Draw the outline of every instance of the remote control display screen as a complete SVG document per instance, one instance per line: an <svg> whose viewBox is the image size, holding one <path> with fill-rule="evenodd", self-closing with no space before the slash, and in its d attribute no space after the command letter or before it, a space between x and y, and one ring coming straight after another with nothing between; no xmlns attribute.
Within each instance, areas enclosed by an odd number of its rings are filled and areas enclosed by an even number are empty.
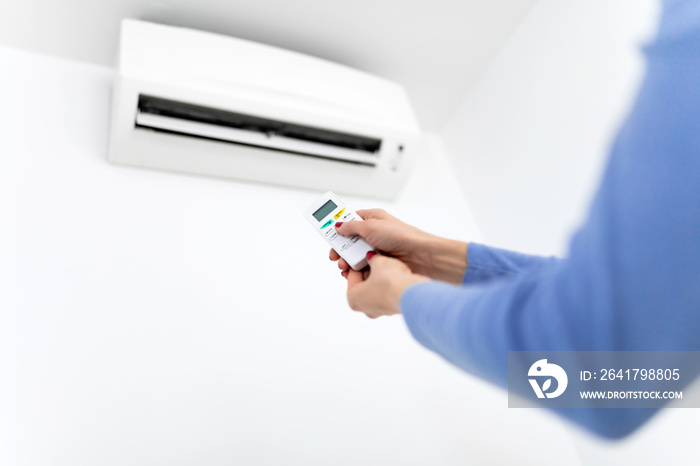
<svg viewBox="0 0 700 466"><path fill-rule="evenodd" d="M315 219L320 222L330 213L338 207L333 201L329 200L320 208L312 214Z"/></svg>

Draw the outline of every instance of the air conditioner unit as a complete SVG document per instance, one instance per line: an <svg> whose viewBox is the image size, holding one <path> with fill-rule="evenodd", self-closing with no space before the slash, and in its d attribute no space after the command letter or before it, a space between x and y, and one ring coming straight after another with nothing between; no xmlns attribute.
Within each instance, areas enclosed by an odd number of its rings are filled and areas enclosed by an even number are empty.
<svg viewBox="0 0 700 466"><path fill-rule="evenodd" d="M419 151L420 132L405 91L397 84L345 66L293 52L240 39L193 30L127 19L122 22L117 76L113 94L109 160L118 163L193 173L390 198L395 196L406 179L414 154Z"/></svg>

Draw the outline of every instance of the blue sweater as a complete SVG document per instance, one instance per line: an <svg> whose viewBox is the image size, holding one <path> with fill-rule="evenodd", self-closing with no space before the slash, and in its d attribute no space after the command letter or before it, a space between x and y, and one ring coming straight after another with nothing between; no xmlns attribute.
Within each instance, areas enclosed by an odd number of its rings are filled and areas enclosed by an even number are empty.
<svg viewBox="0 0 700 466"><path fill-rule="evenodd" d="M566 260L528 256L471 243L468 249L468 265L462 287L431 281L412 286L401 297L400 307L411 333L422 344L462 369L506 387L508 351L614 351L700 350L700 1L665 1L657 39L644 49L649 67L635 105L616 138L603 177L584 224L571 239ZM606 437L622 437L635 429L655 412L648 409L567 409L558 413Z"/></svg>

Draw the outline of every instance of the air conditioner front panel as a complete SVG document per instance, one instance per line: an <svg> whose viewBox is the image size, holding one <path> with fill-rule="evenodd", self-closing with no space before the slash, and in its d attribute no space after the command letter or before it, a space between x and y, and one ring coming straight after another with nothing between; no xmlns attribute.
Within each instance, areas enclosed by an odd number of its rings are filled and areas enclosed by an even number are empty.
<svg viewBox="0 0 700 466"><path fill-rule="evenodd" d="M244 40L231 49L226 45L231 38L207 34L207 42L215 39L222 54L210 63L199 61L199 76L182 71L182 63L172 63L177 54L169 49L162 33L179 35L178 44L190 44L188 55L198 48L200 32L125 20L122 30L120 65L113 92L109 158L112 162L190 173L389 198L394 197L406 180L415 154L419 151L419 132L407 101L391 108L381 108L387 101L372 97L397 86L382 80L374 80L363 74L343 73L344 67L330 66L332 72L325 73L322 61L293 60L299 55L275 49L264 58L274 64L275 52L287 66L300 67L293 74L297 76L316 76L318 87L325 90L313 95L313 81L295 93L293 79L283 86L279 76L277 88L265 89L265 80L251 86L232 79L227 81L219 66L221 60L238 61L255 57L254 47L237 56L236 52L246 49ZM357 102L350 106L345 98L328 99L329 77L335 73L343 75L342 86L352 88L354 80L362 75L353 90L363 94L369 107ZM137 53L132 49L138 41L148 53ZM407 110L408 114L399 119L385 116ZM314 67L304 69L310 62Z"/></svg>

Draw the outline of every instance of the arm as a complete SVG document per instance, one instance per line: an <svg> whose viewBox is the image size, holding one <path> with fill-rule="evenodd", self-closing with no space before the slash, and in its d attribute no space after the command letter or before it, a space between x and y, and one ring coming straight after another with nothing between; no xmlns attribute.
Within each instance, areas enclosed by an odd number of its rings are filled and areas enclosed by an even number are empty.
<svg viewBox="0 0 700 466"><path fill-rule="evenodd" d="M569 258L526 275L517 275L464 288L434 282L414 284L403 293L399 303L411 332L422 344L462 368L504 386L507 378L507 351L518 350L700 350L700 135L700 87L696 78L700 75L700 4L680 1L666 4L658 41L647 49L648 73L633 111L617 137L602 183L584 225L571 241ZM565 410L560 413L596 432L611 437L626 435L653 414L653 410L592 409L588 410Z"/></svg>
<svg viewBox="0 0 700 466"><path fill-rule="evenodd" d="M380 209L369 209L356 211L365 221L359 222L336 223L335 227L340 234L347 236L360 235L376 249L399 259L407 265L412 272L434 279L456 284L485 282L494 278L524 274L556 263L556 259L522 254L477 244L442 238L425 232L403 222ZM339 267L344 273L350 266L331 248L330 259L338 262Z"/></svg>

